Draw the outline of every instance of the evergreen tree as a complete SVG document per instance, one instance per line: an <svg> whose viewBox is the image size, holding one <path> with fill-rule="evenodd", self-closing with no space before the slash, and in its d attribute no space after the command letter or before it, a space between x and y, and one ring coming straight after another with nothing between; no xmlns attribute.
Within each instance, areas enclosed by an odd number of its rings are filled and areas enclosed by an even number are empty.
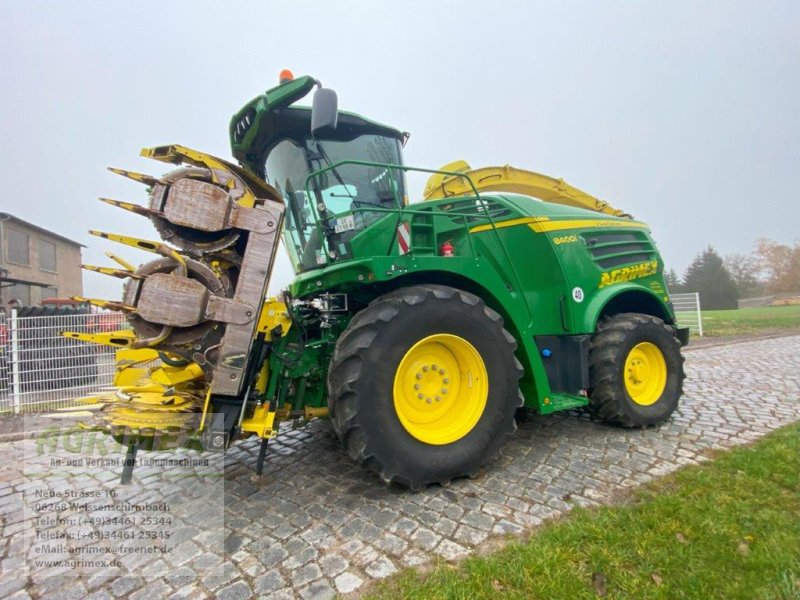
<svg viewBox="0 0 800 600"><path fill-rule="evenodd" d="M675 270L671 268L664 273L664 279L670 293L680 293L684 291L684 286L677 274Z"/></svg>
<svg viewBox="0 0 800 600"><path fill-rule="evenodd" d="M726 309L737 308L738 290L730 274L724 265L721 257L710 245L696 257L687 269L684 279L685 291L690 292L700 292L701 310Z"/></svg>

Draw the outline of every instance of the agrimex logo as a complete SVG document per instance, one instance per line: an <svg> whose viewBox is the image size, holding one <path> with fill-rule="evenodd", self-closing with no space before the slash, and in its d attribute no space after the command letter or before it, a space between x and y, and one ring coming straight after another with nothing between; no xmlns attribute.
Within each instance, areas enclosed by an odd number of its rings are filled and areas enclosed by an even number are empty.
<svg viewBox="0 0 800 600"><path fill-rule="evenodd" d="M653 260L621 268L602 273L600 282L598 287L601 288L611 285L646 277L655 274L658 269L658 260Z"/></svg>

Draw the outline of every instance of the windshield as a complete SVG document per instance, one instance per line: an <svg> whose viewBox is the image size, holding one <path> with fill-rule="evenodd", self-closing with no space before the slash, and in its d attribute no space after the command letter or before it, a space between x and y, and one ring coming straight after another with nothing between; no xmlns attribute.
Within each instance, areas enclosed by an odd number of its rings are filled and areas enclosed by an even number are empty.
<svg viewBox="0 0 800 600"><path fill-rule="evenodd" d="M302 140L285 139L276 144L269 152L265 161L266 180L283 195L287 205L284 241L295 269L299 271L317 267L327 262L327 258L351 258L349 240L385 214L374 208L388 209L399 208L405 197L403 171L380 166L344 164L312 178L309 183L310 198L306 191L306 180L309 174L347 160L355 160L397 165L401 165L400 142L395 138L369 134L345 141L306 139Z"/></svg>

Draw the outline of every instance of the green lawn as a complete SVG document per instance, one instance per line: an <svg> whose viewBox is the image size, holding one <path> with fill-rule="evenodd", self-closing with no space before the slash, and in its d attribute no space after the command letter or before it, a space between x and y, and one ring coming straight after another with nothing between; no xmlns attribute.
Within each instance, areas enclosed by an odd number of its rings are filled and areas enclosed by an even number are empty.
<svg viewBox="0 0 800 600"><path fill-rule="evenodd" d="M568 517L538 529L526 542L514 542L484 557L469 558L457 566L440 563L427 575L409 569L373 588L367 598L464 599L480 598L557 599L604 598L627 599L800 599L800 427L796 424L767 436L752 447L735 449L701 466L686 468L637 490L630 499L617 506L574 510Z"/></svg>
<svg viewBox="0 0 800 600"><path fill-rule="evenodd" d="M733 335L738 335L767 330L800 330L800 305L782 306L706 311L702 311L704 335L714 336Z"/></svg>

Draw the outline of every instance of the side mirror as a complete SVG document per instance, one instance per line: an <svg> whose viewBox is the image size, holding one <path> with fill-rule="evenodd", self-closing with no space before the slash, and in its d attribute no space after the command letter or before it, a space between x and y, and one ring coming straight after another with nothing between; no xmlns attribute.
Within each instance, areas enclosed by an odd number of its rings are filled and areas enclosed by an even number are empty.
<svg viewBox="0 0 800 600"><path fill-rule="evenodd" d="M338 118L338 102L335 90L320 87L316 91L313 98L311 120L311 132L312 136L324 135L336 130Z"/></svg>

